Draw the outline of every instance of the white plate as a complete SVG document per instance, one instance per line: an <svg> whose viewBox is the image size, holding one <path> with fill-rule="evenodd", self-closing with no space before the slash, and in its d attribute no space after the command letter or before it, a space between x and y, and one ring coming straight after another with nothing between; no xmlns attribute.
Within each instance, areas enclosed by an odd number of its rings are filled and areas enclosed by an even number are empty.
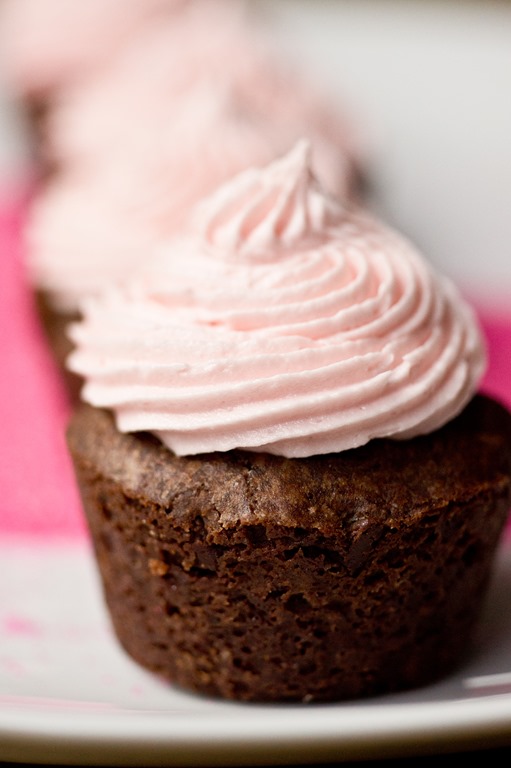
<svg viewBox="0 0 511 768"><path fill-rule="evenodd" d="M100 591L93 557L87 542L13 540L0 544L1 573L0 592L0 759L40 763L154 765L246 765L331 760L339 761L493 745L511 744L511 614L508 603L511 592L511 541L503 542L474 654L459 671L437 684L408 693L343 704L306 706L240 705L200 698L176 690L142 670L125 655L112 634Z"/></svg>

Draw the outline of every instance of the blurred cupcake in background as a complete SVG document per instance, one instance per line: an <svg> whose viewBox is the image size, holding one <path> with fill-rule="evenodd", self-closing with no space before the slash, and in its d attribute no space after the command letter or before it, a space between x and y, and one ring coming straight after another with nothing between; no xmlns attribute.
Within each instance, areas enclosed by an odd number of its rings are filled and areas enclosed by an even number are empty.
<svg viewBox="0 0 511 768"><path fill-rule="evenodd" d="M57 358L62 365L70 350L66 329L68 321L76 319L83 296L96 295L107 283L119 281L142 260L160 238L173 235L186 227L189 213L193 206L220 184L248 167L261 167L272 161L297 139L303 121L291 119L291 109L286 118L266 118L252 98L251 91L241 88L233 77L219 84L206 78L182 98L178 109L168 108L164 123L158 122L158 130L136 133L122 152L123 136L114 151L101 162L92 160L88 169L82 164L71 164L51 178L33 201L25 227L25 254L28 277L37 295L41 314ZM328 188L344 199L352 198L352 181L348 163L329 134L311 122L310 136L317 143L313 158L315 170L326 179Z"/></svg>
<svg viewBox="0 0 511 768"><path fill-rule="evenodd" d="M4 69L12 90L28 101L51 101L61 90L84 80L97 71L140 33L141 26L183 6L187 0L72 0L3 0L0 12Z"/></svg>
<svg viewBox="0 0 511 768"><path fill-rule="evenodd" d="M59 98L62 91L85 80L104 66L137 36L147 23L160 22L169 14L184 6L187 0L71 0L3 0L0 6L0 44L2 71L6 86L12 98L25 108L36 138L42 120L53 102Z"/></svg>
<svg viewBox="0 0 511 768"><path fill-rule="evenodd" d="M192 90L201 83L220 94L224 85L243 91L243 98L250 101L252 111L258 119L286 123L293 128L294 136L312 133L322 136L337 149L336 167L342 164L347 188L355 182L360 162L353 127L344 111L331 106L317 83L310 82L307 73L298 70L276 52L264 25L256 23L246 4L238 0L196 0L187 4L166 23L147 25L127 47L93 78L66 90L52 110L46 125L45 143L49 161L58 170L71 164L90 168L91 163L103 163L114 154L151 152L152 146L168 128L169 120L175 120Z"/></svg>
<svg viewBox="0 0 511 768"><path fill-rule="evenodd" d="M247 168L266 166L304 134L314 145L312 165L331 193L346 201L357 200L360 163L347 118L332 107L302 73L292 68L274 52L263 31L250 23L243 4L214 0L190 1L170 23L147 26L137 39L95 77L67 91L49 113L45 146L54 171L40 188L28 215L25 244L28 276L38 298L41 314L57 358L62 365L71 348L66 333L67 324L76 318L81 300L124 276L144 258L157 238L173 235L185 226L190 209L220 184Z"/></svg>

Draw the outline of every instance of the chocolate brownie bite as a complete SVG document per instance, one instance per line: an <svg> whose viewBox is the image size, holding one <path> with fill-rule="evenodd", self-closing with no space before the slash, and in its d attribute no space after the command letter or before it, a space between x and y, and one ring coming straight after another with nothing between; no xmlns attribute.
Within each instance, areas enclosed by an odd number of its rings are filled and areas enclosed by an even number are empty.
<svg viewBox="0 0 511 768"><path fill-rule="evenodd" d="M307 143L266 168L247 170L199 205L191 231L164 244L130 283L108 291L85 306L83 320L72 328L71 369L84 377L83 406L73 414L67 435L113 626L123 648L143 666L184 689L211 696L251 702L326 702L373 696L425 685L452 671L469 652L511 499L511 415L500 403L476 393L485 365L485 345L476 318L451 283L436 274L408 242L364 211L334 201L311 174Z"/></svg>
<svg viewBox="0 0 511 768"><path fill-rule="evenodd" d="M494 553L509 510L511 481L510 417L503 407L486 397L476 397L460 416L432 434L407 441L375 441L351 451L299 459L238 451L178 458L147 434L120 434L108 412L84 406L72 419L68 437L102 578L106 600L119 641L135 660L181 687L210 695L250 701L327 701L380 694L430 683L462 662L468 652L490 576Z"/></svg>

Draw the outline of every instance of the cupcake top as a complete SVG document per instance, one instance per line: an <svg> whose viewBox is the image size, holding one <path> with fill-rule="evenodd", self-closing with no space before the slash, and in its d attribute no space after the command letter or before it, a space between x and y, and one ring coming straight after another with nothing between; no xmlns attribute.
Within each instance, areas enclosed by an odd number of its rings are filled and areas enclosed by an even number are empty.
<svg viewBox="0 0 511 768"><path fill-rule="evenodd" d="M83 304L84 320L72 326L71 335L76 347L68 365L86 379L82 397L94 406L111 408L120 431L152 431L176 454L183 455L239 448L296 457L346 450L378 437L407 438L434 430L459 413L475 392L485 366L485 347L474 315L449 280L437 274L406 240L362 210L337 201L323 190L310 170L310 144L300 141L288 155L262 169L248 169L224 185L197 207L190 232L162 244L131 281Z"/></svg>
<svg viewBox="0 0 511 768"><path fill-rule="evenodd" d="M183 4L186 0L70 0L2 0L0 20L3 65L7 80L14 92L24 97L49 96L73 83L81 80L102 65L125 44L139 32L140 25L162 12Z"/></svg>

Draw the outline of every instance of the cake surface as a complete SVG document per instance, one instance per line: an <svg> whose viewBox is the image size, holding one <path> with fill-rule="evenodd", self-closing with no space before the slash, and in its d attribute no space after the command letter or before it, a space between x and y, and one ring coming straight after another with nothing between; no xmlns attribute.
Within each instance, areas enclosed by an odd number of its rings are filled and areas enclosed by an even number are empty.
<svg viewBox="0 0 511 768"><path fill-rule="evenodd" d="M477 395L460 416L432 434L405 441L379 440L350 451L296 459L239 451L178 458L148 434L120 434L108 412L85 406L73 416L68 432L68 441L93 538L106 597L117 636L128 653L141 664L179 686L205 694L250 701L329 701L382 694L429 683L461 663L467 652L485 594L494 554L510 506L511 432L509 413L492 399Z"/></svg>

